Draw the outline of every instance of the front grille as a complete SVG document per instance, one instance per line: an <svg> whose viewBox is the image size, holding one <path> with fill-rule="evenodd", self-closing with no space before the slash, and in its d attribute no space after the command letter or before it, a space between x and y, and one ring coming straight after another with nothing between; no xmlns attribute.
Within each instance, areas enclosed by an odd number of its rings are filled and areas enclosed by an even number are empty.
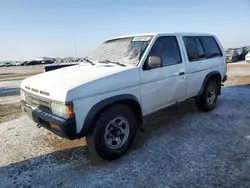
<svg viewBox="0 0 250 188"><path fill-rule="evenodd" d="M48 110L50 110L50 102L46 100L42 99L41 98L29 93L25 92L26 98L26 102L33 106L39 107L40 108L44 108Z"/></svg>

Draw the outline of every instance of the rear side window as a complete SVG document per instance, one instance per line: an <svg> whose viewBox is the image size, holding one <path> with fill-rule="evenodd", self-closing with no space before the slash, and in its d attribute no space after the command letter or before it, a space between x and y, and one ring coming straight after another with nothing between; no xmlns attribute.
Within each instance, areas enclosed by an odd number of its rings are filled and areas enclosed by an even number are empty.
<svg viewBox="0 0 250 188"><path fill-rule="evenodd" d="M185 46L189 60L190 61L194 61L205 58L205 53L201 44L198 37L183 37L185 45Z"/></svg>
<svg viewBox="0 0 250 188"><path fill-rule="evenodd" d="M195 40L194 38L196 46L198 51L198 55L200 59L205 58L205 53L203 48L201 44L199 39L197 38L199 37L195 37Z"/></svg>
<svg viewBox="0 0 250 188"><path fill-rule="evenodd" d="M202 36L198 38L200 39L200 40L205 52L206 58L210 58L222 56L222 53L219 47L219 46L214 38L215 37L209 36Z"/></svg>
<svg viewBox="0 0 250 188"><path fill-rule="evenodd" d="M172 36L168 36L164 37L159 37L155 42L149 54L149 56L157 56L161 58L163 66L167 66L181 63L182 62L179 47L176 37Z"/></svg>

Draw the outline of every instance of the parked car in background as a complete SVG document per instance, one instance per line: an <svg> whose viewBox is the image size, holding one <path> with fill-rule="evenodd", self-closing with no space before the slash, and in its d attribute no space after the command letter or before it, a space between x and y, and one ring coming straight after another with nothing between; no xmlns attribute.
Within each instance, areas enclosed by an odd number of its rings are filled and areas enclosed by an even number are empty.
<svg viewBox="0 0 250 188"><path fill-rule="evenodd" d="M28 62L29 61L25 61L21 62L20 66L26 66Z"/></svg>
<svg viewBox="0 0 250 188"><path fill-rule="evenodd" d="M4 62L3 65L5 67L9 67L14 65L10 62Z"/></svg>
<svg viewBox="0 0 250 188"><path fill-rule="evenodd" d="M38 65L42 64L42 61L36 61L32 60L34 61L30 61L26 63L26 66L33 65Z"/></svg>
<svg viewBox="0 0 250 188"><path fill-rule="evenodd" d="M245 61L248 63L250 63L250 51L246 54L245 59Z"/></svg>
<svg viewBox="0 0 250 188"><path fill-rule="evenodd" d="M45 60L40 63L45 64L51 64L55 62L52 60Z"/></svg>
<svg viewBox="0 0 250 188"><path fill-rule="evenodd" d="M247 47L242 47L239 51L239 60L245 60L245 57L248 52L248 51Z"/></svg>
<svg viewBox="0 0 250 188"><path fill-rule="evenodd" d="M208 34L186 33L160 33L158 34L148 34L124 36L107 40L89 56L85 59L85 63L39 74L25 79L21 84L22 110L36 123L62 137L73 139L79 139L85 136L90 150L107 160L114 160L124 155L131 146L136 135L137 129L145 116L171 105L194 97L197 108L202 111L210 111L216 107L217 98L221 93L221 83L227 80L226 70L227 71L225 58L222 47L215 35Z"/></svg>
<svg viewBox="0 0 250 188"><path fill-rule="evenodd" d="M44 71L47 72L58 69L70 66L73 66L78 64L80 63L74 62L70 63L66 63L54 64L49 65L44 67Z"/></svg>
<svg viewBox="0 0 250 188"><path fill-rule="evenodd" d="M239 60L239 54L236 49L232 49L230 50L229 50L225 52L226 60L227 63L235 62Z"/></svg>
<svg viewBox="0 0 250 188"><path fill-rule="evenodd" d="M16 63L15 61L15 66L21 66L22 62L23 61L17 61Z"/></svg>

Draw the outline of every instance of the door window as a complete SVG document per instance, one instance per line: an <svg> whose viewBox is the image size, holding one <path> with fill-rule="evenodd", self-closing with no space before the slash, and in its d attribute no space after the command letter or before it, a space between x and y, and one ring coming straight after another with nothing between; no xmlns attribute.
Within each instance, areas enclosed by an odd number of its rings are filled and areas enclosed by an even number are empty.
<svg viewBox="0 0 250 188"><path fill-rule="evenodd" d="M161 37L157 38L149 54L149 56L157 56L161 58L163 67L164 66L168 66L181 63L182 61L179 48L176 37L172 36L167 36L169 37Z"/></svg>

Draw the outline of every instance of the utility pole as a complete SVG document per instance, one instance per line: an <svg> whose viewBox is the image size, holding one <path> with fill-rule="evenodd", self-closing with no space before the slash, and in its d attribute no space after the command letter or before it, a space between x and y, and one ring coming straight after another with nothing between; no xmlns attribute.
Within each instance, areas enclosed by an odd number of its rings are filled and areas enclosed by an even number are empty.
<svg viewBox="0 0 250 188"><path fill-rule="evenodd" d="M73 26L73 35L74 49L74 55L75 59L77 55L76 43L75 36L75 31Z"/></svg>

